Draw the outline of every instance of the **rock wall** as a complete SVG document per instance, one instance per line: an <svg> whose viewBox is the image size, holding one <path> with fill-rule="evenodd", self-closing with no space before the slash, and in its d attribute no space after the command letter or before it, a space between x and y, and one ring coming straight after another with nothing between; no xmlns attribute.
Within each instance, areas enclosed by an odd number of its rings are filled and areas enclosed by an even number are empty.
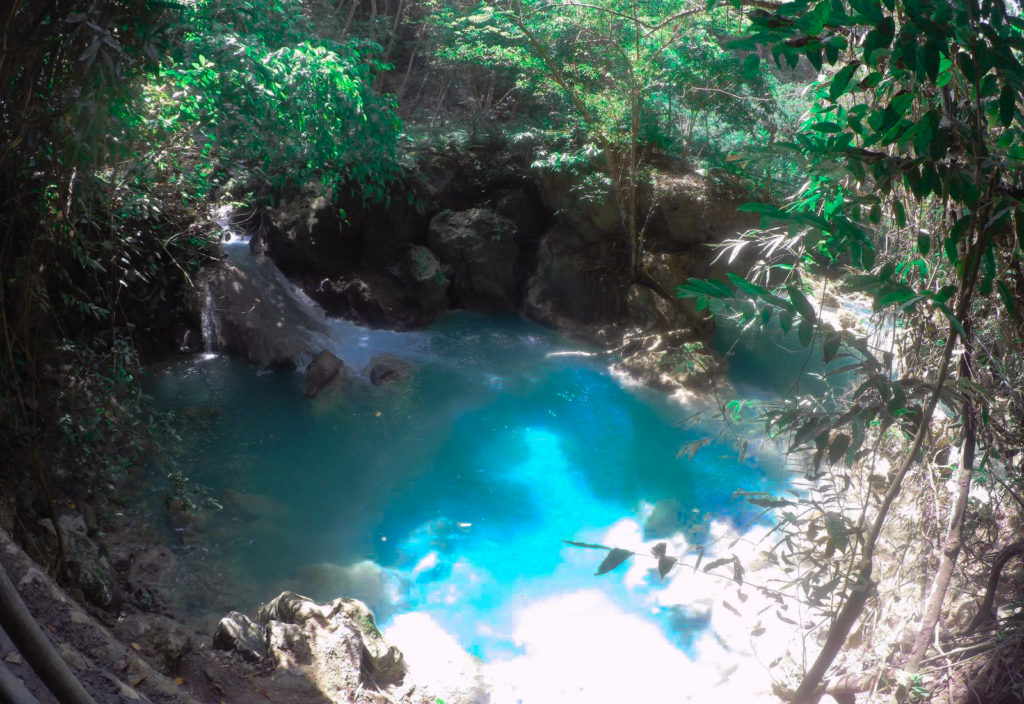
<svg viewBox="0 0 1024 704"><path fill-rule="evenodd" d="M737 209L745 197L690 173L656 173L639 193L643 251L641 272L637 278L627 273L628 246L613 191L597 192L579 176L534 169L532 145L516 145L505 148L429 151L415 155L417 166L388 205L367 206L354 201L331 202L315 189L298 192L249 219L254 234L253 252L270 258L328 312L368 326L401 329L422 328L450 309L517 310L545 325L607 349L635 350L641 337L659 336L640 345L646 350L664 350L667 357L646 353L625 366L632 372L648 367L639 377L661 386L704 384L723 362L703 345L714 333L713 323L690 302L674 297L675 286L692 276L709 276L714 252L709 246L757 225L756 218ZM262 365L280 354L258 346L244 355ZM671 364L689 373L665 373Z"/></svg>

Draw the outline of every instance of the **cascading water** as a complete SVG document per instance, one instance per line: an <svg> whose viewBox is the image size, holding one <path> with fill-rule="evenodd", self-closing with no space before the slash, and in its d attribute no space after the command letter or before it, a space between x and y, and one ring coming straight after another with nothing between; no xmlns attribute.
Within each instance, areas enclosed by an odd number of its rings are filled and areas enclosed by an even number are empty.
<svg viewBox="0 0 1024 704"><path fill-rule="evenodd" d="M666 541L673 554L692 557L697 543L708 545L708 558L756 554L757 514L735 491L769 489L780 482L778 460L767 452L741 458L733 448L716 440L693 457L679 451L689 442L720 433L716 426L680 428L677 421L693 412L661 394L630 386L610 374L603 356L594 356L560 335L513 316L453 313L426 331L406 333L364 329L346 321L328 319L277 273L268 274L238 239L227 246L228 258L268 287L267 296L288 294L288 305L317 316L317 342L337 354L353 371L340 390L309 401L302 396L300 375L266 374L227 357L197 358L155 376L153 392L168 407L208 422L187 432L190 474L222 506L182 548L205 570L229 572L236 591L214 605L208 585L194 585L206 609L252 608L287 587L323 600L342 595L363 599L374 608L385 632L409 657L443 674L465 649L478 657L495 704L566 702L597 704L661 697L683 679L709 698L752 701L770 689L770 679L751 653L750 624L732 613L763 607L749 588L727 610L720 602L732 582L680 567L660 582L653 561L643 557L656 542ZM416 367L412 379L390 386L374 387L359 370L379 353L398 355ZM638 553L629 566L597 578L593 574L604 552L567 546L562 539L624 547ZM770 661L768 646L756 654Z"/></svg>
<svg viewBox="0 0 1024 704"><path fill-rule="evenodd" d="M215 307L212 292L208 281L201 281L200 285L204 301L201 313L201 329L204 352L208 354L216 354L222 343L220 324Z"/></svg>

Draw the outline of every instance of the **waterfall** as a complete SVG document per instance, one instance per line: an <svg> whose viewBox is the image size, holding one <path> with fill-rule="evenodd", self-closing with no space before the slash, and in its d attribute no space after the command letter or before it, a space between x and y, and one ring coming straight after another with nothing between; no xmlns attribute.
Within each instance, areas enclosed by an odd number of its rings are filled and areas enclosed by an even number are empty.
<svg viewBox="0 0 1024 704"><path fill-rule="evenodd" d="M201 315L201 329L204 352L211 354L216 353L223 343L220 321L215 308L212 291L208 280L204 279L200 283L204 300Z"/></svg>

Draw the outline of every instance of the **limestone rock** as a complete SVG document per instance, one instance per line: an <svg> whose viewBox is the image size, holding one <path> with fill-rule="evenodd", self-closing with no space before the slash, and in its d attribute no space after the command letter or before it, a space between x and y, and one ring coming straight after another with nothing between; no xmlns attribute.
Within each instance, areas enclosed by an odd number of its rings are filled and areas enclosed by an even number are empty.
<svg viewBox="0 0 1024 704"><path fill-rule="evenodd" d="M309 399L317 396L333 381L338 377L344 366L342 360L328 350L323 350L309 365L306 370L304 392Z"/></svg>
<svg viewBox="0 0 1024 704"><path fill-rule="evenodd" d="M407 284L409 294L417 307L423 314L425 319L433 320L446 308L446 298L450 283L443 271L441 264L433 251L421 245L411 245L397 267L398 276Z"/></svg>
<svg viewBox="0 0 1024 704"><path fill-rule="evenodd" d="M266 655L280 667L302 669L332 701L348 701L351 695L363 687L375 689L401 684L406 672L403 656L396 648L386 643L376 626L373 615L365 605L353 599L338 599L322 604L290 592L284 592L258 610L257 622L262 625ZM233 612L220 623L215 641L219 648L222 642L236 648L241 647L255 655L256 624Z"/></svg>
<svg viewBox="0 0 1024 704"><path fill-rule="evenodd" d="M420 327L433 321L441 311L436 307L427 309L411 295L409 284L391 272L365 272L359 274L333 279L323 279L314 287L307 289L308 293L320 303L329 314L341 316L366 326L402 330Z"/></svg>
<svg viewBox="0 0 1024 704"><path fill-rule="evenodd" d="M109 608L121 599L108 559L88 536L88 530L82 516L76 513L59 516L59 523L63 538L65 553L62 569L67 580L76 588L81 590L82 595L88 602L103 608ZM52 521L45 519L42 523L47 530L55 533Z"/></svg>
<svg viewBox="0 0 1024 704"><path fill-rule="evenodd" d="M115 628L115 633L122 641L134 644L143 653L156 661L162 672L169 673L175 669L185 656L194 646L192 638L182 626L168 617L159 614L137 613L127 615L120 619Z"/></svg>
<svg viewBox="0 0 1024 704"><path fill-rule="evenodd" d="M296 624L269 621L265 628L267 649L279 667L286 667L298 665L309 665L312 661L312 652L308 641L301 627Z"/></svg>
<svg viewBox="0 0 1024 704"><path fill-rule="evenodd" d="M62 591L46 573L29 559L4 532L0 531L0 564L17 587L20 596L79 680L97 702L115 704L146 701L168 704L198 704L186 687L180 686L153 668L135 649L120 642L88 612ZM16 676L22 678L29 689L41 702L54 701L49 693L27 665L5 660L4 665ZM6 651L4 634L0 631L0 651Z"/></svg>
<svg viewBox="0 0 1024 704"><path fill-rule="evenodd" d="M512 222L495 214L491 209L474 208L470 210L438 213L430 222L429 243L451 275L453 292L456 299L463 307L493 310L513 310L518 307L519 289L517 273L518 244L516 227Z"/></svg>
<svg viewBox="0 0 1024 704"><path fill-rule="evenodd" d="M235 651L245 660L249 662L257 662L263 659L267 654L266 636L263 627L255 622L246 615L236 611L232 611L219 622L213 638L213 644L216 649Z"/></svg>
<svg viewBox="0 0 1024 704"><path fill-rule="evenodd" d="M292 369L312 357L317 347L317 337L325 332L324 322L293 296L290 286L270 260L264 257L246 257L231 263L226 262L204 269L198 276L196 289L190 304L199 316L208 316L207 333L214 339L206 341L216 350L239 356L261 367Z"/></svg>
<svg viewBox="0 0 1024 704"><path fill-rule="evenodd" d="M748 198L726 187L716 185L695 173L673 173L663 172L655 174L649 186L642 189L639 195L641 212L647 213L645 250L657 253L694 252L706 243L721 241L758 226L758 215L739 211L738 207Z"/></svg>
<svg viewBox="0 0 1024 704"><path fill-rule="evenodd" d="M512 222L516 228L517 234L517 242L521 245L538 242L543 233L544 214L539 204L526 190L521 188L509 190L499 199L495 206L495 214Z"/></svg>
<svg viewBox="0 0 1024 704"><path fill-rule="evenodd" d="M337 273L352 267L362 255L363 245L358 233L343 226L338 208L328 197L312 189L282 202L278 207L268 209L263 215L262 227L255 241L257 247L264 246L267 253L282 270L290 274L313 273Z"/></svg>
<svg viewBox="0 0 1024 704"><path fill-rule="evenodd" d="M595 242L574 227L562 223L552 228L543 238L539 247L537 267L527 284L524 306L525 313L534 320L577 337L600 343L609 343L616 337L610 328L620 325L624 306L621 293L625 288L624 266L611 241Z"/></svg>
<svg viewBox="0 0 1024 704"><path fill-rule="evenodd" d="M629 324L641 330L652 332L660 332L689 327L690 322L689 318L677 303L678 299L666 299L649 287L639 284L633 284L626 291L626 305Z"/></svg>

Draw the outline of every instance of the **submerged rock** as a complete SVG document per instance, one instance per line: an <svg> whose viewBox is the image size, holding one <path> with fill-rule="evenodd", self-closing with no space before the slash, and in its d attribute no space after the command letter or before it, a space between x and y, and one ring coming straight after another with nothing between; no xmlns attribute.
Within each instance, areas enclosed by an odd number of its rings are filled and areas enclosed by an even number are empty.
<svg viewBox="0 0 1024 704"><path fill-rule="evenodd" d="M711 350L692 331L684 329L664 333L646 334L639 332L626 334L621 351L621 360L614 366L647 386L668 391L684 388L697 389L710 387L716 377L723 377L726 367L725 360Z"/></svg>
<svg viewBox="0 0 1024 704"><path fill-rule="evenodd" d="M374 385L378 386L401 382L410 378L414 370L410 363L396 356L390 355L375 355L371 360L366 371L367 376Z"/></svg>
<svg viewBox="0 0 1024 704"><path fill-rule="evenodd" d="M270 496L262 494L246 493L226 488L221 494L221 499L225 508L249 520L264 518L281 519L288 514L288 507Z"/></svg>
<svg viewBox="0 0 1024 704"><path fill-rule="evenodd" d="M305 378L304 393L309 399L317 396L333 381L337 378L344 367L342 360L328 350L323 350L307 367Z"/></svg>

